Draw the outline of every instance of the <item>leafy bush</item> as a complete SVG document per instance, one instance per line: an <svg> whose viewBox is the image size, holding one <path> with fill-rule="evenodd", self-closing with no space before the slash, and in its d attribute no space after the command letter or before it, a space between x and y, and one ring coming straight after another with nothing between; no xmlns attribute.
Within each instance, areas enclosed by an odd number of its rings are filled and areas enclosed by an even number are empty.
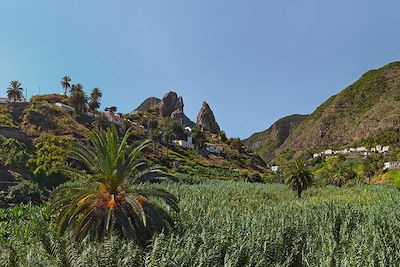
<svg viewBox="0 0 400 267"><path fill-rule="evenodd" d="M66 159L66 153L72 144L72 137L68 136L57 136L50 133L45 133L47 134L42 135L35 145L35 150L34 155L30 162L36 166L34 172L36 174L44 173L42 174L50 175L51 169L67 164Z"/></svg>
<svg viewBox="0 0 400 267"><path fill-rule="evenodd" d="M22 180L17 184L10 187L8 191L7 199L9 203L26 203L30 202L39 203L41 200L41 190L40 190L38 185L35 183L29 180Z"/></svg>
<svg viewBox="0 0 400 267"><path fill-rule="evenodd" d="M19 127L17 125L13 120L11 114L0 114L0 127L10 127L15 128Z"/></svg>
<svg viewBox="0 0 400 267"><path fill-rule="evenodd" d="M27 147L21 142L15 139L11 138L7 138L1 135L0 136L0 162L1 162L6 165L20 168L24 168L27 167L27 163L30 156Z"/></svg>

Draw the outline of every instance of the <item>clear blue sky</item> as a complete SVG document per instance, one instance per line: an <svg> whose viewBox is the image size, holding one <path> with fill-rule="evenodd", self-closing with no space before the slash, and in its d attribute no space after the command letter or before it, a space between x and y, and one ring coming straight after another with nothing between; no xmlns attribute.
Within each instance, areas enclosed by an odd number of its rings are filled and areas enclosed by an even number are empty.
<svg viewBox="0 0 400 267"><path fill-rule="evenodd" d="M19 79L30 95L37 94L40 85L42 93L62 92L59 83L62 76L69 75L75 83L82 83L88 91L96 85L104 91L103 106L116 104L121 112L129 112L148 96L162 97L166 91L173 90L184 97L186 114L194 121L203 100L208 101L212 108L222 129L230 136L246 137L252 133L266 128L280 117L294 113L309 113L330 96L340 91L366 71L400 59L400 1L341 0L337 1L305 0L300 1L236 0L120 0L116 1L92 0L2 0L0 4L0 95L4 95L9 81Z"/></svg>

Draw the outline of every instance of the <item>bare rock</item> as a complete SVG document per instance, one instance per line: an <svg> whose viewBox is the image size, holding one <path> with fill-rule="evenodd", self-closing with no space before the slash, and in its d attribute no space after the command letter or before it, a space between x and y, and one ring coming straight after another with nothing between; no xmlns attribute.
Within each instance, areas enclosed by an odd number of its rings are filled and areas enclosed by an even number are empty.
<svg viewBox="0 0 400 267"><path fill-rule="evenodd" d="M204 130L205 130L213 134L217 134L220 132L220 128L210 107L207 102L204 101L202 106L198 114L197 118L197 122L196 124Z"/></svg>
<svg viewBox="0 0 400 267"><path fill-rule="evenodd" d="M160 105L160 115L164 118L171 117L172 113L177 112L183 112L184 105L183 102L183 98L177 96L177 93L173 92L168 92L163 98Z"/></svg>

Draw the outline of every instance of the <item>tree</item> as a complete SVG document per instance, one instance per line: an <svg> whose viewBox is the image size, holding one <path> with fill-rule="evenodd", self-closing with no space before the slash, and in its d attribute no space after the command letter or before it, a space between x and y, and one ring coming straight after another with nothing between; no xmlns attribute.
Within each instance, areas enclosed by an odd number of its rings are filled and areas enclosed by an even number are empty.
<svg viewBox="0 0 400 267"><path fill-rule="evenodd" d="M70 87L71 89L71 86L70 81L71 83L71 78L68 76L64 76L61 81L62 82L60 82L64 90L64 95L68 94L67 93L67 91Z"/></svg>
<svg viewBox="0 0 400 267"><path fill-rule="evenodd" d="M12 81L11 81L8 88L7 89L7 96L8 98L13 100L13 102L16 102L17 100L21 100L21 99L23 95L23 90L22 85L19 81L15 80L14 80Z"/></svg>
<svg viewBox="0 0 400 267"><path fill-rule="evenodd" d="M75 240L79 241L88 236L100 241L113 232L127 239L135 239L141 246L145 246L154 233L172 226L174 222L170 214L158 204L149 200L154 199L163 200L168 207L177 212L179 211L178 199L167 191L151 186L141 184L147 181L160 181L168 178L167 174L156 168L148 168L146 161L140 159L141 152L147 147L150 141L145 141L136 147L128 145L128 139L132 130L127 131L123 138L119 137L115 126L106 130L91 131L88 136L90 147L77 142L67 155L72 159L86 166L87 172L83 172L72 168L62 167L57 169L72 179L80 179L80 184L71 184L60 187L52 193L51 199L50 214L58 214L58 232L62 235L69 229L72 233Z"/></svg>
<svg viewBox="0 0 400 267"><path fill-rule="evenodd" d="M309 187L312 183L313 176L311 172L307 166L304 160L295 160L290 166L289 164L288 173L288 177L286 181L290 188L291 188L298 193L297 194L298 198L301 198L301 193Z"/></svg>
<svg viewBox="0 0 400 267"><path fill-rule="evenodd" d="M84 89L82 84L78 83L79 84L73 84L70 88L70 94L72 95L73 93L78 91L79 92L83 92L83 88Z"/></svg>
<svg viewBox="0 0 400 267"><path fill-rule="evenodd" d="M163 141L166 145L167 151L167 156L169 156L169 147L168 147L172 138L174 138L174 130L175 124L176 122L171 118L167 118L162 124L160 128L161 138L162 136Z"/></svg>
<svg viewBox="0 0 400 267"><path fill-rule="evenodd" d="M231 148L239 151L242 151L242 143L240 139L241 138L230 138L230 144Z"/></svg>
<svg viewBox="0 0 400 267"><path fill-rule="evenodd" d="M340 165L339 165L335 167L335 171L331 177L330 179L332 184L336 186L340 187L346 184L347 181L355 178L357 175L352 169L351 167Z"/></svg>
<svg viewBox="0 0 400 267"><path fill-rule="evenodd" d="M102 93L100 89L96 87L92 90L89 101L89 110L93 111L97 111L97 110L100 106L100 98L102 97Z"/></svg>
<svg viewBox="0 0 400 267"><path fill-rule="evenodd" d="M205 135L201 128L199 127L195 127L192 131L192 136L194 145L198 148L203 148L204 145L207 140Z"/></svg>
<svg viewBox="0 0 400 267"><path fill-rule="evenodd" d="M116 113L117 111L117 107L116 106L113 106L105 108L105 111L110 111L112 113Z"/></svg>
<svg viewBox="0 0 400 267"><path fill-rule="evenodd" d="M86 109L87 98L83 90L76 90L71 94L70 99L71 104L76 110L83 111Z"/></svg>

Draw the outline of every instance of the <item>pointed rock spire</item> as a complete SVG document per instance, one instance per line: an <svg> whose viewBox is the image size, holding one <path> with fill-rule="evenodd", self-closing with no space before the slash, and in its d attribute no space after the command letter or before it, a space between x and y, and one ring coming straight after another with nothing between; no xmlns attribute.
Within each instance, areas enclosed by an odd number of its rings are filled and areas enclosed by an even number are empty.
<svg viewBox="0 0 400 267"><path fill-rule="evenodd" d="M197 117L197 122L196 124L201 127L205 130L213 134L217 134L220 132L220 128L210 107L207 102L204 101L200 110Z"/></svg>

